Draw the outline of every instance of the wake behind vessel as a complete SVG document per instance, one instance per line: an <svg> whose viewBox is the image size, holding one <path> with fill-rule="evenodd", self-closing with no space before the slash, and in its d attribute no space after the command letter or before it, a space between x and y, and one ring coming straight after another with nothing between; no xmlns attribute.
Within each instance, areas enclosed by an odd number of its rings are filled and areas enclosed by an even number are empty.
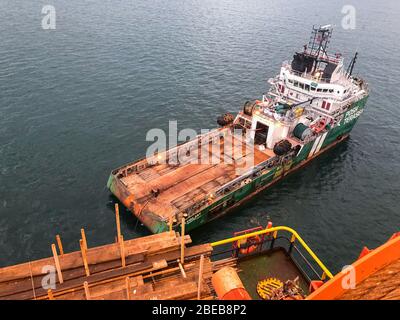
<svg viewBox="0 0 400 320"><path fill-rule="evenodd" d="M240 112L234 117L228 114L219 118L218 122L222 127L200 135L196 138L147 158L127 164L112 171L108 181L108 188L136 217L154 233L162 232L168 229L171 223L175 229L184 221L187 232L225 213L281 179L289 173L303 166L311 160L343 140L347 137L364 109L368 96L368 86L364 80L352 75L357 53L346 70L341 53L328 54L327 49L333 32L331 25L313 28L310 40L303 50L294 54L292 61L283 63L279 75L269 80L271 87L261 100L247 101Z"/></svg>

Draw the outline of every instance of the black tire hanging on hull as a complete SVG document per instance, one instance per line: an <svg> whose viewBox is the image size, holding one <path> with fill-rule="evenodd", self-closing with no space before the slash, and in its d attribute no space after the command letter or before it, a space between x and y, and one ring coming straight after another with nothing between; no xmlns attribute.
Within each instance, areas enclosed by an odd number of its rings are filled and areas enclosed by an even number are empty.
<svg viewBox="0 0 400 320"><path fill-rule="evenodd" d="M232 114L228 113L227 113L223 115L218 117L217 120L218 125L223 126L221 127L226 126L234 122L234 116Z"/></svg>
<svg viewBox="0 0 400 320"><path fill-rule="evenodd" d="M287 140L282 140L278 142L274 145L274 146L273 150L276 155L281 156L287 153L291 150L292 146L292 144Z"/></svg>

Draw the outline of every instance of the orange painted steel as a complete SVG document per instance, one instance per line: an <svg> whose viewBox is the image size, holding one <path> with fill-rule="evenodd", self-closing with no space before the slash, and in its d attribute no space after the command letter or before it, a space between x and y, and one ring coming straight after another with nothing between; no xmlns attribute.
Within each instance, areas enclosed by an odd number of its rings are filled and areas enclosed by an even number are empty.
<svg viewBox="0 0 400 320"><path fill-rule="evenodd" d="M235 288L237 289L233 289L225 294L221 299L222 300L251 300L251 298L249 294L245 289L241 288Z"/></svg>
<svg viewBox="0 0 400 320"><path fill-rule="evenodd" d="M237 273L232 267L224 267L212 275L212 284L215 291L217 295L220 300L250 300L251 298L245 289L244 286Z"/></svg>
<svg viewBox="0 0 400 320"><path fill-rule="evenodd" d="M258 248L262 241L262 240L259 236L255 236L244 240L244 243L240 243L240 245L246 245L246 247L242 248L239 249L239 252L244 255L247 254L249 254L253 252Z"/></svg>
<svg viewBox="0 0 400 320"><path fill-rule="evenodd" d="M355 281L356 285L358 284L375 272L381 269L391 263L399 259L400 259L400 237L394 237L384 244L364 256L353 263L352 265L356 279ZM340 272L333 278L327 282L314 292L307 297L307 300L328 300L337 299L350 289L345 289L342 283L350 275L346 272Z"/></svg>

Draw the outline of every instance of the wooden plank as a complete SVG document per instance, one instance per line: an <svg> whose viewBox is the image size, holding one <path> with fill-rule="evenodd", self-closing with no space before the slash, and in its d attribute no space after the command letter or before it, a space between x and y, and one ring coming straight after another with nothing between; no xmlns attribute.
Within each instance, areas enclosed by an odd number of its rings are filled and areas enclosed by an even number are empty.
<svg viewBox="0 0 400 320"><path fill-rule="evenodd" d="M172 227L173 225L173 216L170 216L169 219L169 232L172 233L173 231Z"/></svg>
<svg viewBox="0 0 400 320"><path fill-rule="evenodd" d="M57 250L56 249L55 244L53 244L51 245L54 261L56 268L59 282L62 283L63 283L63 278L60 265L59 259L57 254Z"/></svg>
<svg viewBox="0 0 400 320"><path fill-rule="evenodd" d="M151 283L145 283L145 284L133 290L131 298L133 299L131 300L143 300L143 296L146 294L148 294L154 292L153 284Z"/></svg>
<svg viewBox="0 0 400 320"><path fill-rule="evenodd" d="M119 240L120 245L120 249L121 263L122 267L125 267L126 266L125 253L124 242L123 237L121 234Z"/></svg>
<svg viewBox="0 0 400 320"><path fill-rule="evenodd" d="M198 281L198 286L197 299L200 300L201 288L202 281L203 279L203 275L204 259L204 255L201 255L200 260L199 272Z"/></svg>
<svg viewBox="0 0 400 320"><path fill-rule="evenodd" d="M161 290L167 292L176 291L179 286L188 282L182 282L182 277L180 281L173 280L175 276L164 278L158 278L157 272L152 273L152 282L155 281L154 286L148 283L149 284L140 285L133 290L132 291L132 299L145 299L144 295L152 292L157 296ZM92 299L126 299L126 285L124 281L126 277L119 280L113 279L113 283L101 284L94 284L90 286ZM197 279L199 260L194 264L186 264L185 268L188 268L189 282L195 282ZM77 298L80 293L74 292L69 295L62 295L56 298L68 299ZM206 295L210 292L207 286L202 289L202 294ZM207 259L208 266L205 270L211 270L211 263L209 259ZM196 298L196 294L191 293L187 298ZM185 297L186 293L179 292L179 296ZM166 285L159 285L160 281L166 283ZM175 273L180 270L175 268ZM164 269L164 271L168 271L168 269ZM209 276L211 276L210 272Z"/></svg>
<svg viewBox="0 0 400 320"><path fill-rule="evenodd" d="M130 278L131 287L135 287L140 286L144 284L143 278L144 277L140 275L135 277Z"/></svg>
<svg viewBox="0 0 400 320"><path fill-rule="evenodd" d="M203 245L186 248L185 244L192 242L189 236L180 237L174 232L168 232L145 240L135 239L114 244L92 248L85 250L83 239L80 243L82 248L81 252L70 253L58 258L62 269L63 258L67 257L66 261L71 264L73 261L78 267L63 270L63 283L58 285L52 293L56 299L84 299L86 294L82 283L86 280L90 289L90 297L94 299L101 298L116 298L123 299L127 297L127 287L126 278L140 275L150 277L158 283L168 276L172 280L176 278L176 274L180 275L179 268L168 268L168 261L175 262L180 257L185 264L185 273L190 281L198 283L199 265L199 255L209 256L212 251L212 246ZM0 282L0 294L5 299L34 299L34 292L31 288L38 286L38 290L34 290L38 299L48 299L48 293L40 286L41 274L36 276L28 277ZM128 253L146 249L147 261L137 265L129 265L128 261L134 256ZM207 268L204 264L203 280L211 276L211 264L207 257ZM121 269L121 243L126 250L126 267ZM141 276L141 283L134 282L137 292L147 293L139 288L145 285ZM120 258L109 261L97 262L112 256ZM108 252L101 252L99 248L115 250L115 254ZM86 276L85 264L90 270L90 274ZM99 260L88 260L90 252L94 258ZM7 289L10 294L4 295L3 289ZM197 297L198 289L198 284L193 298ZM34 261L36 270L41 265ZM76 263L76 259L80 259L80 264ZM10 269L4 275L9 276ZM86 253L86 264L83 257ZM101 270L98 274L93 270ZM16 270L21 273L21 268ZM144 257L142 253L142 262Z"/></svg>
<svg viewBox="0 0 400 320"><path fill-rule="evenodd" d="M30 277L30 263L33 276L42 275L42 270L44 266L51 265L55 266L53 257L51 257L7 267L0 268L0 282L4 282L12 280ZM169 240L168 244L173 245L173 238L176 242L176 236L167 232L163 233L125 241L126 256L148 251L149 255L153 252L158 251L158 247L157 243L164 242L165 240ZM120 258L119 244L112 243L106 245L87 249L87 257L90 265L115 260ZM60 266L63 271L83 266L80 250L75 252L67 253L59 257Z"/></svg>
<svg viewBox="0 0 400 320"><path fill-rule="evenodd" d="M87 251L88 248L87 243L85 232L83 228L81 228L81 237L85 251Z"/></svg>
<svg viewBox="0 0 400 320"><path fill-rule="evenodd" d="M152 292L143 294L141 298L139 299L146 300L166 300L183 299L187 299L191 297L195 297L197 292L197 286L195 282L187 282L189 283L184 283L175 287L175 290L165 289L167 290L159 290Z"/></svg>
<svg viewBox="0 0 400 320"><path fill-rule="evenodd" d="M126 278L119 278L109 282L98 284L92 284L90 287L90 295L92 300L121 300L127 298L126 291ZM83 289L77 288L76 290L64 293L65 294L57 294L57 299L70 300L82 300L86 298L85 294ZM143 280L141 275L136 277L129 277L130 284L131 290L131 295L133 294L134 290L136 290L138 286L144 285Z"/></svg>
<svg viewBox="0 0 400 320"><path fill-rule="evenodd" d="M80 243L81 253L82 258L85 271L86 276L89 276L90 274L86 252L86 249L84 243L82 239L80 239Z"/></svg>
<svg viewBox="0 0 400 320"><path fill-rule="evenodd" d="M34 289L43 287L41 283L43 275L42 275L31 278L26 278L22 279L14 280L7 282L0 283L0 299L5 296L14 294L26 291L32 291L32 279ZM105 271L111 269L119 268L121 265L121 259L106 262L91 266L91 270L92 274ZM63 277L64 281L86 276L85 270L81 267L73 269L65 270L63 272ZM144 261L144 254L136 254L126 258L126 264L128 265L138 263Z"/></svg>
<svg viewBox="0 0 400 320"><path fill-rule="evenodd" d="M56 238L56 239L59 250L60 255L63 255L64 253L64 252L60 236L57 233Z"/></svg>
<svg viewBox="0 0 400 320"><path fill-rule="evenodd" d="M203 245L199 245L192 247L190 247L186 248L185 253L185 259L186 261L190 261L195 258L199 257L202 253L206 256L210 255L213 249L210 244L201 244ZM161 255L163 259L164 259L168 262L174 262L178 259L180 258L180 250L178 249L179 250L172 251ZM155 255L151 257L147 257L147 261L156 261L154 260L160 259L160 255Z"/></svg>
<svg viewBox="0 0 400 320"><path fill-rule="evenodd" d="M121 235L120 222L119 211L119 207L118 203L115 203L115 210L116 220L117 234L117 238L119 242L119 240Z"/></svg>
<svg viewBox="0 0 400 320"><path fill-rule="evenodd" d="M48 289L47 293L48 295L48 299L51 300L55 300L51 289Z"/></svg>
<svg viewBox="0 0 400 320"><path fill-rule="evenodd" d="M83 284L85 292L86 300L91 300L91 297L89 289L88 283L86 280Z"/></svg>
<svg viewBox="0 0 400 320"><path fill-rule="evenodd" d="M126 277L126 286L127 300L131 300L131 291L130 278L128 277Z"/></svg>
<svg viewBox="0 0 400 320"><path fill-rule="evenodd" d="M104 285L104 290L110 292L109 288L112 283L119 280L124 280L128 276L135 273L140 272L152 272L157 270L162 269L167 267L167 263L164 259L155 263L143 263L139 265L129 266L130 267L116 269L101 273L94 276L90 276L84 279L88 282L90 287L100 285ZM54 294L56 294L61 291L70 290L74 287L74 283L69 282L68 286L58 287ZM78 287L79 282L75 282L75 287Z"/></svg>
<svg viewBox="0 0 400 320"><path fill-rule="evenodd" d="M91 285L95 283L108 280L119 277L123 277L141 271L152 270L153 264L146 262L138 265L127 266L126 268L115 269L96 274L93 274L85 278L81 278L73 279L69 281L65 281L63 284L59 284L55 290L52 291L55 296L58 293L77 288L81 288L83 283L84 279ZM32 292L24 292L22 293L3 297L3 299L14 300L22 299L24 300L33 298ZM39 297L45 295L47 295L47 291L39 287L36 292L36 296Z"/></svg>
<svg viewBox="0 0 400 320"><path fill-rule="evenodd" d="M180 277L178 282L176 276L180 269L172 268L175 273L170 274L170 276L158 278L157 272L148 273L156 267L161 268L160 271L168 271L166 260L151 263L153 269L147 269L140 272L147 272L150 277L151 274L152 282L155 281L154 286L143 283L143 277L134 277L130 284L131 286L132 299L153 299L157 298L168 299L195 299L198 295L199 289L197 284L201 257L192 263L187 263L185 267L187 275L187 281ZM127 298L127 286L126 279L130 275L120 275L118 270L109 270L108 276L104 276L104 273L100 274L101 279L93 279L93 275L83 279L77 279L76 286L65 290L68 286L71 287L71 282L65 282L57 288L53 295L57 299L85 299L86 295L83 286L83 281L87 279L88 289L90 289L90 299L123 299ZM204 258L204 279L210 278L212 273L211 268L212 264L209 258ZM200 296L208 296L210 292L208 287L205 283L200 290ZM188 283L196 284L192 291ZM6 297L9 298L22 298L20 297ZM47 294L43 295L47 298Z"/></svg>
<svg viewBox="0 0 400 320"><path fill-rule="evenodd" d="M187 278L183 265L178 261L179 268L181 272L182 276L182 277L186 279Z"/></svg>
<svg viewBox="0 0 400 320"><path fill-rule="evenodd" d="M24 278L16 281L14 280L10 283L6 282L0 283L0 297L4 297L10 295L20 293L25 291L32 292L32 286L30 277ZM161 254L153 254L148 257L148 262L154 262L160 260L160 257L166 257L170 261L176 261L180 256L179 245L175 245L175 249ZM106 262L95 264L90 267L92 274L121 266L119 257L118 256L118 260L114 260ZM64 280L69 280L84 276L86 271L82 267L82 258L79 257L80 263L80 267L63 271ZM189 257L193 255L204 254L208 254L212 251L212 247L208 245L199 245L201 246L190 247L185 250L185 257ZM142 253L126 257L127 265L143 261L144 257ZM34 277L35 288L40 288L41 284L42 274ZM171 237L176 237L174 233ZM190 240L190 237L186 238L184 239ZM51 264L47 260L46 263ZM11 266L11 270L15 269ZM80 255L80 252L76 252Z"/></svg>
<svg viewBox="0 0 400 320"><path fill-rule="evenodd" d="M184 241L185 231L185 219L183 216L181 223L181 250L180 263L183 264L184 264L184 255L185 245Z"/></svg>

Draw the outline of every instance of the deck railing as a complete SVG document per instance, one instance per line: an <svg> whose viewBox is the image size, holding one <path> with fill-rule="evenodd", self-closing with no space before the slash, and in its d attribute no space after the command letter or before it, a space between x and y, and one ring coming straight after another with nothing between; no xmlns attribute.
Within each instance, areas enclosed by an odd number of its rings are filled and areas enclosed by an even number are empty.
<svg viewBox="0 0 400 320"><path fill-rule="evenodd" d="M309 73L296 71L297 70L292 69L291 64L287 61L286 61L281 65L285 68L291 73L296 76L310 80L323 83L330 83L331 79L331 78L328 77L326 78L319 77L321 78L317 78L313 76Z"/></svg>
<svg viewBox="0 0 400 320"><path fill-rule="evenodd" d="M190 215L197 212L199 209L207 204L209 204L230 193L242 186L245 181L249 179L252 181L261 175L262 171L271 169L277 164L286 158L291 158L295 151L293 150L284 156L275 156L264 161L252 168L247 171L238 177L215 190L212 194L206 196L200 200L193 204L180 211L186 214L190 219Z"/></svg>
<svg viewBox="0 0 400 320"><path fill-rule="evenodd" d="M266 228L259 231L252 232L218 241L211 243L211 246L215 247L231 243L238 243L249 238L253 238L259 236L272 235L272 241L276 240L279 232L285 231L291 233L290 241L291 245L294 245L295 241L298 241L305 250L319 267L323 271L320 277L322 280L327 277L331 279L333 275L318 257L301 237L295 230L289 227L283 226L275 226L277 227Z"/></svg>
<svg viewBox="0 0 400 320"><path fill-rule="evenodd" d="M272 164L276 163L280 157L275 156L275 157L268 159L231 181L220 187L211 194L206 196L200 200L188 206L181 211L189 216L198 211L202 207L210 203L210 196L212 202L214 202L225 195L234 191L242 185L246 179L252 179L252 180L260 175L261 171L272 168Z"/></svg>
<svg viewBox="0 0 400 320"><path fill-rule="evenodd" d="M217 139L224 135L224 127L219 129L215 129L203 134L198 135L193 139L188 141L184 141L169 149L161 151L149 157L143 157L139 159L124 165L112 171L112 175L117 175L122 174L123 178L134 172L139 172L143 171L149 167L163 162L173 165L179 160L179 155L183 154L196 148L198 148L207 143L212 142ZM171 161L172 158L176 161Z"/></svg>

